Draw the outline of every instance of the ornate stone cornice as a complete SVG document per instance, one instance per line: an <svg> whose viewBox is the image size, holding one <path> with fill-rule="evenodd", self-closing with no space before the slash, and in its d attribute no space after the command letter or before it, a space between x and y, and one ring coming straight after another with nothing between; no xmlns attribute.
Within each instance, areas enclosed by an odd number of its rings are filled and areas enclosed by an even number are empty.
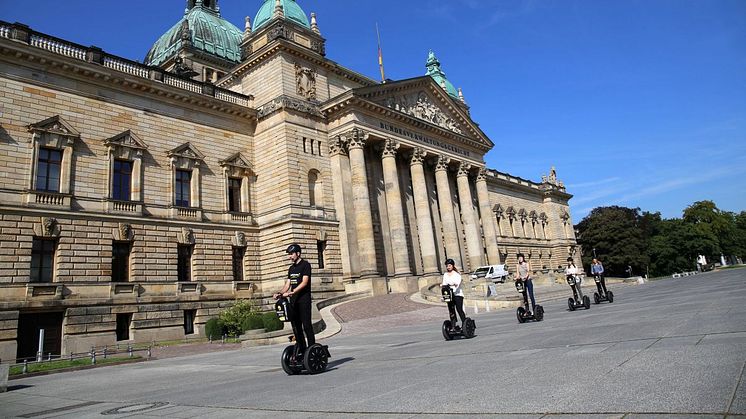
<svg viewBox="0 0 746 419"><path fill-rule="evenodd" d="M427 156L427 152L421 148L419 147L415 147L412 152L410 158L410 165L424 164L425 159Z"/></svg>
<svg viewBox="0 0 746 419"><path fill-rule="evenodd" d="M334 136L329 142L329 156L343 155L347 155L346 145L346 141L344 140L342 136Z"/></svg>
<svg viewBox="0 0 746 419"><path fill-rule="evenodd" d="M314 103L291 97L286 95L282 95L257 108L259 120L260 119L264 118L277 111L287 109L303 113L320 118L324 118L318 106Z"/></svg>
<svg viewBox="0 0 746 419"><path fill-rule="evenodd" d="M361 129L357 128L353 128L352 130L342 136L348 143L348 147L350 150L355 149L362 149L364 148L369 137L369 133Z"/></svg>
<svg viewBox="0 0 746 419"><path fill-rule="evenodd" d="M384 143L383 148L381 152L382 158L395 158L398 150L400 146L400 143L395 141L390 140L386 140Z"/></svg>
<svg viewBox="0 0 746 419"><path fill-rule="evenodd" d="M458 168L457 177L464 177L464 176L468 177L472 166L470 164L462 162L463 163L460 163Z"/></svg>
<svg viewBox="0 0 746 419"><path fill-rule="evenodd" d="M452 162L450 158L444 155L440 155L437 160L435 168L436 171L447 171L449 167L449 163Z"/></svg>

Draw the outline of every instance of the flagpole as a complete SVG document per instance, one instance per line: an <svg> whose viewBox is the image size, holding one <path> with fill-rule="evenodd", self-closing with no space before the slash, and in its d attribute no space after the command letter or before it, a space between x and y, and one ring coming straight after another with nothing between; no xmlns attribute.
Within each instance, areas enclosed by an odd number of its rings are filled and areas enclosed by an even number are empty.
<svg viewBox="0 0 746 419"><path fill-rule="evenodd" d="M384 83L386 82L383 62L383 58L381 44L379 26L378 28L378 24L376 21L376 28L378 47L378 55L379 65L381 76L381 82Z"/></svg>

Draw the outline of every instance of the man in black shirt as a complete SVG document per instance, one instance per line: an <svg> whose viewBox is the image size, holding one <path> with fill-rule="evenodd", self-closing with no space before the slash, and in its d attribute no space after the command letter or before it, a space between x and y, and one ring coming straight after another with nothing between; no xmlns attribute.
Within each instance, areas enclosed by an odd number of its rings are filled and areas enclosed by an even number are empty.
<svg viewBox="0 0 746 419"><path fill-rule="evenodd" d="M288 270L288 279L280 292L273 296L278 299L281 296L290 298L290 318L297 344L298 355L302 354L306 349L315 343L315 338L311 318L311 267L310 263L301 257L302 248L297 244L291 244L286 251L289 259L292 263ZM307 338L308 345L304 337L304 331Z"/></svg>

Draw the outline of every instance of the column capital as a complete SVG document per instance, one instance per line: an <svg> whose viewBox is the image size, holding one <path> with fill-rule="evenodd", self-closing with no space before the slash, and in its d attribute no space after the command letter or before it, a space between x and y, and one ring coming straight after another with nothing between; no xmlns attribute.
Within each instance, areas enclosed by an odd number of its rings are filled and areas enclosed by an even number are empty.
<svg viewBox="0 0 746 419"><path fill-rule="evenodd" d="M415 165L419 164L420 165L424 164L425 158L427 157L428 153L420 147L415 147L417 148L414 148L410 156L410 165Z"/></svg>
<svg viewBox="0 0 746 419"><path fill-rule="evenodd" d="M357 128L353 128L353 129L343 135L342 137L348 144L348 149L360 149L364 148L369 137L369 133L368 133L361 129Z"/></svg>
<svg viewBox="0 0 746 419"><path fill-rule="evenodd" d="M459 164L458 172L457 173L457 177L464 177L464 176L468 177L470 173L472 166L469 164L463 162Z"/></svg>
<svg viewBox="0 0 746 419"><path fill-rule="evenodd" d="M401 143L388 139L384 142L381 153L382 158L395 158Z"/></svg>
<svg viewBox="0 0 746 419"><path fill-rule="evenodd" d="M488 170L486 167L480 167L476 178L477 181L485 181L487 180L487 176Z"/></svg>
<svg viewBox="0 0 746 419"><path fill-rule="evenodd" d="M332 138L329 143L329 156L343 155L347 155L346 144L345 138L339 135Z"/></svg>
<svg viewBox="0 0 746 419"><path fill-rule="evenodd" d="M448 166L451 161L451 159L450 158L443 155L439 155L436 164L435 171L446 171L448 170Z"/></svg>

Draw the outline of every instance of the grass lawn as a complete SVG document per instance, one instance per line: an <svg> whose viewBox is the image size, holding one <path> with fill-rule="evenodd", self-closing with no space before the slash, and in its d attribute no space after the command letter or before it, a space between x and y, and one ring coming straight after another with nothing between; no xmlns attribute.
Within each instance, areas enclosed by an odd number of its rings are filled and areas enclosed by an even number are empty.
<svg viewBox="0 0 746 419"><path fill-rule="evenodd" d="M55 370L91 365L90 357L85 359L65 360L50 361L41 363L29 363L27 372L32 373ZM134 356L131 358L108 358L96 357L96 365L103 365L118 362L130 362L141 359L141 356ZM23 365L12 365L10 369L9 375L21 375L23 370Z"/></svg>

